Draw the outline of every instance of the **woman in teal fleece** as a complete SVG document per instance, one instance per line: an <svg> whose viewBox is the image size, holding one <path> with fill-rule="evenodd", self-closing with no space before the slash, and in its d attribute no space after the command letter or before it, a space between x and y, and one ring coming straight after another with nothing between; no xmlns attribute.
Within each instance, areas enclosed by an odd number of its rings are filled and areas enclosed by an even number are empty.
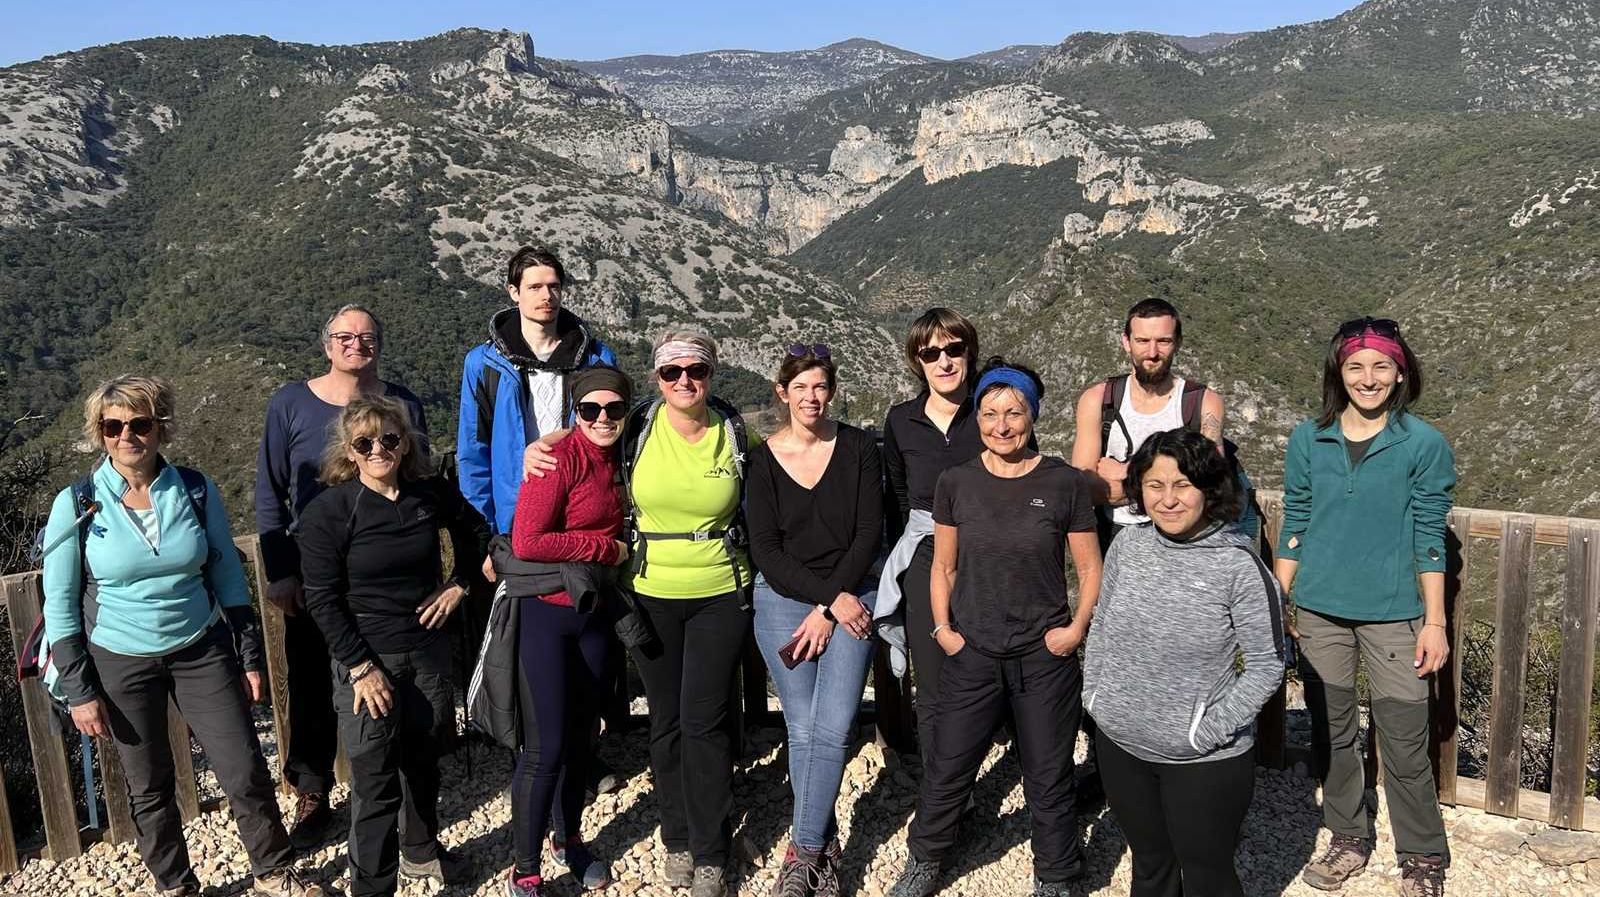
<svg viewBox="0 0 1600 897"><path fill-rule="evenodd" d="M175 796L174 762L168 738L167 707L175 701L209 758L251 861L256 895L320 897L324 890L299 878L248 705L261 699L264 656L244 575L217 489L208 477L168 464L159 451L173 433L174 396L168 384L157 378L122 376L97 386L85 403L85 440L104 449L85 490L69 487L56 496L47 525L43 580L45 633L74 724L85 735L111 737L124 767L139 852L162 897L198 896L201 887L188 858Z"/></svg>
<svg viewBox="0 0 1600 897"><path fill-rule="evenodd" d="M1363 318L1342 325L1330 343L1325 364L1322 415L1295 428L1289 440L1285 464L1284 512L1274 572L1299 609L1296 627L1319 774L1324 780L1324 823L1332 833L1326 852L1306 867L1301 878L1313 887L1333 891L1366 867L1374 837L1373 821L1363 802L1363 762L1358 742L1357 665L1364 661L1383 768L1384 788L1402 871L1401 894L1441 895L1449 855L1429 757L1429 677L1442 667L1448 655L1444 593L1446 520L1456 479L1452 452L1441 434L1407 410L1422 392L1422 372L1394 320Z"/></svg>

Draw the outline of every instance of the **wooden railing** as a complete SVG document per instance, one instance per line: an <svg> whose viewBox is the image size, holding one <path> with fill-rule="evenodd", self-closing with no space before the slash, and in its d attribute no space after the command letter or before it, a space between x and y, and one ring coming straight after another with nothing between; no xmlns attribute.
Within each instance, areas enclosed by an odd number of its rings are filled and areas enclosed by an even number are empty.
<svg viewBox="0 0 1600 897"><path fill-rule="evenodd" d="M1440 798L1446 804L1480 808L1498 815L1536 819L1561 828L1600 830L1600 801L1587 797L1587 761L1600 589L1600 521L1457 508L1450 514L1450 569L1446 580L1452 660L1435 680L1434 739ZM113 745L101 738L94 753L106 800L104 825L92 830L80 827L62 727L38 681L19 683L42 816L45 852L57 863L79 854L86 842L103 839L116 843L131 840L134 831L122 771ZM1554 742L1549 791L1520 788L1528 641L1535 609L1534 550L1536 544L1566 549L1566 570L1560 610L1560 655L1552 733ZM1482 779L1457 775L1463 635L1474 614L1494 621L1493 675L1487 761ZM863 715L886 745L902 750L915 749L914 717L905 684L890 674L884 650L874 660L874 698ZM266 604L261 613L266 644L272 717L280 759L291 739L283 616ZM42 611L40 576L36 571L3 578L12 645L19 647ZM1280 768L1309 757L1306 747L1286 744L1284 693L1282 689L1258 720L1258 756L1264 765ZM198 797L187 726L173 707L169 734L177 767L177 800L185 822L208 807ZM768 704L767 672L753 647L746 655L740 680L743 723L778 724ZM13 871L34 845L18 845L0 771L0 872ZM1281 495L1263 491L1264 547L1273 545L1281 521ZM237 539L260 595L266 582L256 537ZM1478 565L1492 565L1496 572L1492 595L1463 586ZM1473 550L1474 539L1497 542L1493 555ZM336 775L346 776L342 755ZM1377 752L1369 740L1369 759Z"/></svg>

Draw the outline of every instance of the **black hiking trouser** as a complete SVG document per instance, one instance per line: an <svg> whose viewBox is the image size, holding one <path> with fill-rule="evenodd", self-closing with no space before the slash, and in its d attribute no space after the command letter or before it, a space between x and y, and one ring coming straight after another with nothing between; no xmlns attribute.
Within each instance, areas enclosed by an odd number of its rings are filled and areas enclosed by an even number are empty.
<svg viewBox="0 0 1600 897"><path fill-rule="evenodd" d="M919 751L926 760L934 740L933 727L938 715L941 671L946 658L944 651L929 635L933 627L930 603L930 583L934 539L930 536L921 541L901 579L902 599L905 614L908 648L915 685L914 704Z"/></svg>
<svg viewBox="0 0 1600 897"><path fill-rule="evenodd" d="M392 708L382 718L374 718L365 706L359 714L353 712L354 692L348 669L339 664L334 671L335 697L341 736L346 743L351 770L350 830L348 846L351 897L395 894L400 851L412 862L424 863L437 858L439 759L455 726L448 639L441 635L428 644L411 652L377 654L377 663L389 681L393 694Z"/></svg>
<svg viewBox="0 0 1600 897"><path fill-rule="evenodd" d="M938 715L934 721L932 749L923 748L924 770L916 813L908 832L908 851L919 861L941 863L957 841L959 821L993 737L1009 710L1016 730L1015 741L1032 828L1035 878L1044 882L1068 882L1083 875L1084 861L1076 830L1072 750L1063 748L1076 735L1081 708L1082 675L1076 652L1063 658L1050 653L1042 644L1035 650L1019 658L997 659L981 654L969 644L943 662Z"/></svg>
<svg viewBox="0 0 1600 897"><path fill-rule="evenodd" d="M283 776L297 793L327 795L334 783L333 767L337 748L338 719L333 704L333 682L329 654L322 632L310 615L302 608L296 614L284 616L290 734L282 766Z"/></svg>
<svg viewBox="0 0 1600 897"><path fill-rule="evenodd" d="M732 680L744 650L752 619L751 607L740 592L732 592L707 598L671 599L637 595L637 604L658 640L647 649L629 649L644 683L649 706L651 771L660 809L662 842L669 852L690 851L697 866L726 866L731 843L732 783Z"/></svg>
<svg viewBox="0 0 1600 897"><path fill-rule="evenodd" d="M1126 837L1132 853L1132 880L1130 897L1244 897L1233 863L1241 830L1254 790L1254 750L1230 758L1190 763L1156 763L1133 756L1102 733L1097 737L1100 768L1108 803Z"/></svg>
<svg viewBox="0 0 1600 897"><path fill-rule="evenodd" d="M124 768L139 854L161 890L198 885L188 855L175 793L176 776L168 726L169 701L175 704L204 750L224 794L255 876L290 865L294 856L275 800L273 783L257 737L229 627L218 622L194 644L160 657L139 657L118 654L91 644L90 650L101 685L116 750Z"/></svg>

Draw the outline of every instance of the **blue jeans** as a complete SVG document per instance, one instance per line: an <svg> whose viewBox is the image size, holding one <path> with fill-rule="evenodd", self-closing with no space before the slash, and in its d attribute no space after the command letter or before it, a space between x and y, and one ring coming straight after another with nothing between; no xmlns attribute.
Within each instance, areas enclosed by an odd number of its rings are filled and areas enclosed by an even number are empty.
<svg viewBox="0 0 1600 897"><path fill-rule="evenodd" d="M754 634L777 689L787 728L789 769L794 798L791 843L808 850L821 850L837 833L835 810L854 722L862 698L865 680L876 642L871 638L858 641L838 626L825 651L814 661L803 662L790 671L777 655L812 609L811 604L780 596L759 575L754 583ZM856 594L870 614L875 600L875 582L863 582Z"/></svg>

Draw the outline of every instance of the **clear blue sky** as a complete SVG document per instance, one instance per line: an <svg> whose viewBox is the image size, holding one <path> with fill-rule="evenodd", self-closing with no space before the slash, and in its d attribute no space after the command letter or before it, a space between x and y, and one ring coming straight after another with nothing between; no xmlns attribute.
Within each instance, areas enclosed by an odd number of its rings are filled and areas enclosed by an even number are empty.
<svg viewBox="0 0 1600 897"><path fill-rule="evenodd" d="M150 36L202 36L231 33L264 34L283 41L338 44L417 38L464 25L529 31L540 56L573 59L595 59L644 53L676 54L726 48L778 50L811 48L851 37L868 37L924 54L952 58L1016 43L1055 43L1074 31L1146 30L1177 34L1254 30L1331 17L1358 4L1356 0L1093 0L1081 3L1058 0L735 0L569 0L530 2L499 0L388 0L174 0L170 2L82 0L0 0L0 66L85 47Z"/></svg>

